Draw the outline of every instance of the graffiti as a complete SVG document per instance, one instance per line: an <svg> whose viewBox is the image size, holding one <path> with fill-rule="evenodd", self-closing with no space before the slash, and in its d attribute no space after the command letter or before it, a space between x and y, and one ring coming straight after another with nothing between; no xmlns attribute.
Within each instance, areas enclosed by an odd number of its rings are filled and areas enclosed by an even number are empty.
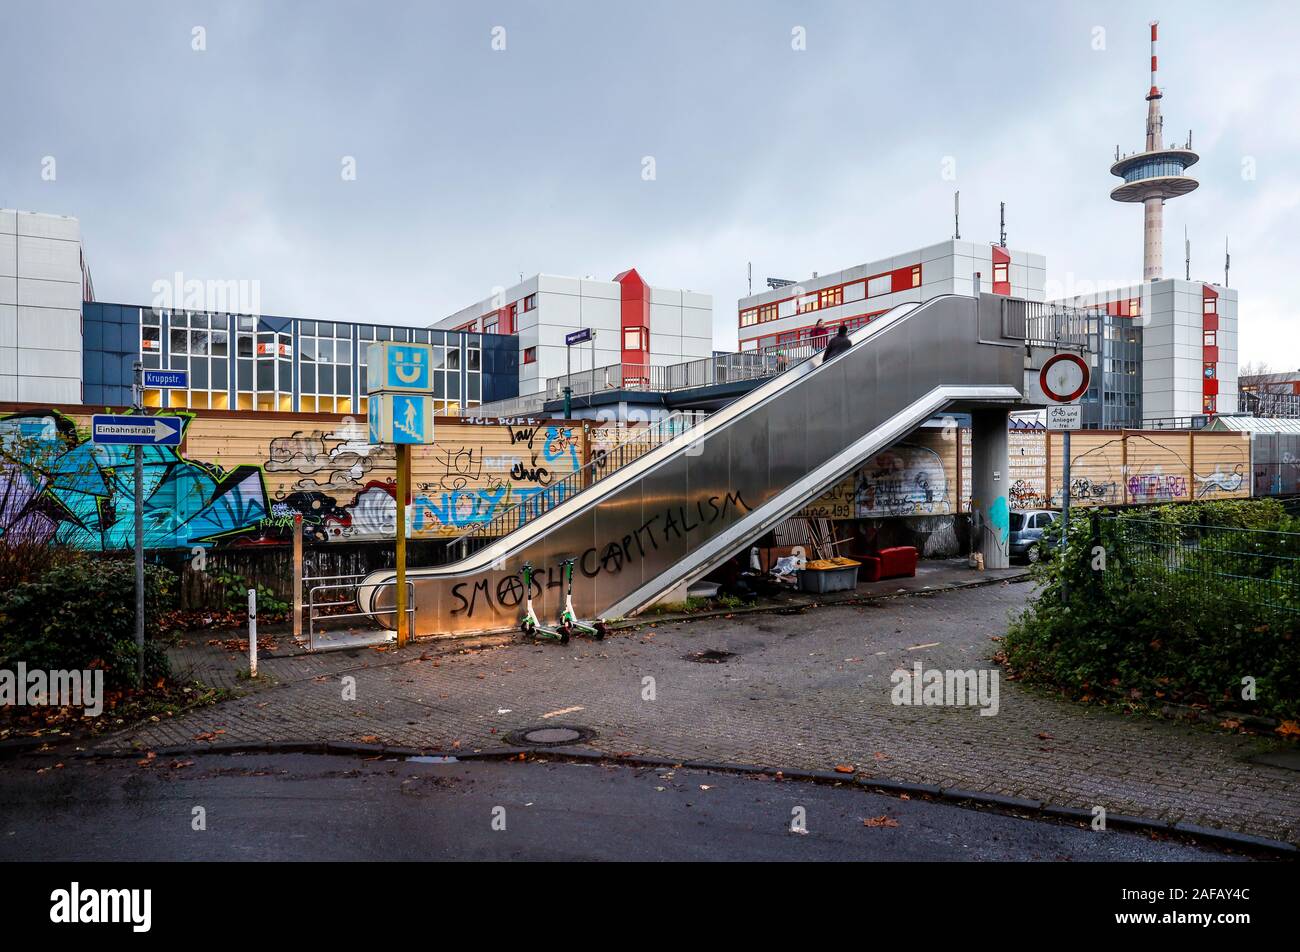
<svg viewBox="0 0 1300 952"><path fill-rule="evenodd" d="M952 512L948 498L947 481L941 457L931 449L910 444L899 444L876 456L860 470L856 482L854 499L856 515L860 517L887 515L937 514Z"/></svg>
<svg viewBox="0 0 1300 952"><path fill-rule="evenodd" d="M483 460L476 456L475 450L463 447L455 450L449 448L436 450L434 456L435 464L443 469L437 484L438 488L451 491L462 490L472 482L481 478L483 470Z"/></svg>
<svg viewBox="0 0 1300 952"><path fill-rule="evenodd" d="M1009 510L1008 501L1005 496L997 496L988 510L989 523L994 532L999 544L1005 544L1009 533Z"/></svg>
<svg viewBox="0 0 1300 952"><path fill-rule="evenodd" d="M1043 492L1022 479L1018 479L1013 482L1008 491L1009 502L1012 509L1026 509L1043 508L1048 504Z"/></svg>
<svg viewBox="0 0 1300 952"><path fill-rule="evenodd" d="M264 435L266 418L238 423L186 413L185 448L147 447L144 452L144 517L147 548L187 548L197 545L256 545L289 543L299 515L305 542L371 541L393 537L397 521L395 453L391 446L369 445L364 428L345 421L333 429L295 428L290 416L281 435ZM134 535L134 479L131 449L90 444L84 432L88 417L41 409L0 416L0 535L58 542L95 551L132 548ZM568 489L556 481L578 466L577 442L568 426L463 427L456 423L442 429L461 435L440 445L417 448L412 458L412 476L418 489L412 509L413 535L448 538L519 503L523 519L563 498ZM515 442L524 453L508 452Z"/></svg>
<svg viewBox="0 0 1300 952"><path fill-rule="evenodd" d="M0 535L20 535L88 550L109 551L134 547L135 497L134 455L131 447L98 445L82 439L71 419L51 410L27 414L13 414L0 421L0 442L6 448L0 462ZM173 447L148 446L143 449L142 514L146 548L182 547L213 542L258 529L270 512L262 474L256 467L240 466L229 471L187 460Z"/></svg>
<svg viewBox="0 0 1300 952"><path fill-rule="evenodd" d="M266 472L299 475L293 489L304 492L360 491L375 467L395 465L394 447L383 445L371 445L362 438L364 433L359 426L340 432L325 434L318 430L308 434L297 432L290 436L273 438L270 442L269 457L265 465Z"/></svg>
<svg viewBox="0 0 1300 952"><path fill-rule="evenodd" d="M1115 482L1095 483L1087 477L1080 477L1071 480L1070 489L1070 499L1082 502L1101 500L1119 501L1119 486Z"/></svg>
<svg viewBox="0 0 1300 952"><path fill-rule="evenodd" d="M1129 477L1127 484L1130 498L1134 501L1170 500L1187 497L1187 481L1184 476L1168 474L1151 473L1149 474L1136 474Z"/></svg>
<svg viewBox="0 0 1300 952"><path fill-rule="evenodd" d="M1237 465L1232 472L1225 472L1218 470L1204 476L1196 473L1195 477L1199 484L1197 494L1198 498L1220 492L1227 493L1236 493L1242 485L1244 480L1243 466Z"/></svg>
<svg viewBox="0 0 1300 952"><path fill-rule="evenodd" d="M713 495L690 504L670 507L620 538L589 547L575 559L577 570L590 579L602 574L617 575L637 560L646 558L647 552L659 551L660 546L682 541L698 530L715 524L731 515L738 515L752 511L739 492L732 491L723 496ZM473 617L476 611L515 608L522 600L524 592L517 576L503 576L493 585L489 578L455 583L451 591L455 604L450 613ZM535 568L533 576L534 596L546 588L560 588L562 556L556 555L554 565Z"/></svg>

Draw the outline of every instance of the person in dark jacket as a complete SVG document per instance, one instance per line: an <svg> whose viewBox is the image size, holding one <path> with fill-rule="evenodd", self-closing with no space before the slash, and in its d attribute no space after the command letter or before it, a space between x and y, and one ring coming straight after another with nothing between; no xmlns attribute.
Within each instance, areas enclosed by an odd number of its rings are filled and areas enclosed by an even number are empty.
<svg viewBox="0 0 1300 952"><path fill-rule="evenodd" d="M825 348L823 356L823 364L851 348L852 344L849 339L846 325L839 325L836 334Z"/></svg>

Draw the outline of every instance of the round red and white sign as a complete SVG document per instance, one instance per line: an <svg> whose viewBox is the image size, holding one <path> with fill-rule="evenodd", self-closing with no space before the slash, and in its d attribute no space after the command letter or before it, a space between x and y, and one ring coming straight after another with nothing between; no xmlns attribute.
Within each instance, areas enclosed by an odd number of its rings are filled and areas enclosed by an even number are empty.
<svg viewBox="0 0 1300 952"><path fill-rule="evenodd" d="M1081 397L1088 389L1090 374L1087 364L1079 355L1072 353L1058 353L1047 359L1039 373L1039 383L1044 395L1049 399L1062 403L1069 403Z"/></svg>

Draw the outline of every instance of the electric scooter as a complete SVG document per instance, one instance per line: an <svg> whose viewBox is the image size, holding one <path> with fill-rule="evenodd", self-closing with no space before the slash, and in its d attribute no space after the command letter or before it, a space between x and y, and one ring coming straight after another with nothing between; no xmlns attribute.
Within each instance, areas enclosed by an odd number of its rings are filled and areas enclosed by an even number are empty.
<svg viewBox="0 0 1300 952"><path fill-rule="evenodd" d="M531 562L525 562L520 570L523 578L523 583L526 594L526 610L520 626L522 631L530 637L558 640L561 644L567 644L569 640L569 631L562 628L559 630L548 628L542 625L534 609L532 594L532 567Z"/></svg>
<svg viewBox="0 0 1300 952"><path fill-rule="evenodd" d="M606 633L603 623L598 621L593 625L587 624L578 619L572 605L573 570L575 563L575 559L565 559L562 564L562 573L564 577L566 591L564 608L560 618L558 630L565 635L565 641L571 633L578 633L593 637L598 641L602 641Z"/></svg>

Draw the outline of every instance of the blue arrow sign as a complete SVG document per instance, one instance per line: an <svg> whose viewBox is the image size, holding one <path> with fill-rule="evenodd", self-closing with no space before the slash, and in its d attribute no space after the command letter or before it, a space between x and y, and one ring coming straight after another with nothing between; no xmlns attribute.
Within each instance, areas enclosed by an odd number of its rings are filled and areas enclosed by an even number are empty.
<svg viewBox="0 0 1300 952"><path fill-rule="evenodd" d="M102 445L145 445L178 446L183 438L184 419L177 417L131 416L124 415L92 415L91 442Z"/></svg>
<svg viewBox="0 0 1300 952"><path fill-rule="evenodd" d="M151 389L188 389L188 371L182 370L143 370L143 387Z"/></svg>
<svg viewBox="0 0 1300 952"><path fill-rule="evenodd" d="M591 328L585 328L566 334L565 340L567 347L586 342L592 339L593 334Z"/></svg>

